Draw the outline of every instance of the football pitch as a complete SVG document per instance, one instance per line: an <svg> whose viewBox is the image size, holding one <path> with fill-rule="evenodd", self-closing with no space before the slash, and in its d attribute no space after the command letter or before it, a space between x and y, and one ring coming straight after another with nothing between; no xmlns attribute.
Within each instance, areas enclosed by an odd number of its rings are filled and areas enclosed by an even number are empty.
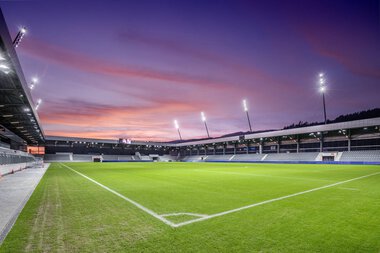
<svg viewBox="0 0 380 253"><path fill-rule="evenodd" d="M0 247L0 252L376 252L380 252L380 166L335 165L218 163L52 163L26 205L8 236Z"/></svg>

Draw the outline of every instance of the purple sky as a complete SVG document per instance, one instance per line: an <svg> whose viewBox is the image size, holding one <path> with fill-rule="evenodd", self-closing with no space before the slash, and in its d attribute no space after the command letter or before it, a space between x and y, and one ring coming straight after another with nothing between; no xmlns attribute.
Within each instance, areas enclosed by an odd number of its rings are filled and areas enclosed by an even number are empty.
<svg viewBox="0 0 380 253"><path fill-rule="evenodd" d="M339 115L380 106L380 34L379 1L364 0L348 1L308 1L159 1L8 1L0 3L11 33L13 37L21 25L27 26L28 33L17 50L26 78L30 80L32 76L39 76L40 82L33 92L34 99L42 98L43 103L38 111L46 134L85 137L108 138L126 138L150 140L170 140L178 138L173 125L174 118L179 121L184 138L204 137L206 133L200 118L201 110L206 113L211 136L216 136L237 131L247 131L248 127L241 103L243 98L247 99L254 130L281 128L286 125L300 121L323 121L322 99L318 91L317 74L322 71L327 75L327 112L330 119Z"/></svg>

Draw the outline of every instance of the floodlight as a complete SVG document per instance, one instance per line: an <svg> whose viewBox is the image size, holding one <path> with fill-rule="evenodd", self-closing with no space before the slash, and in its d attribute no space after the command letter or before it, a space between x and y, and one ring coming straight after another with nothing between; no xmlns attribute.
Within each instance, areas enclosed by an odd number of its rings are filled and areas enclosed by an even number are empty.
<svg viewBox="0 0 380 253"><path fill-rule="evenodd" d="M244 98L243 103L243 108L246 113L248 110L248 108L246 100Z"/></svg>
<svg viewBox="0 0 380 253"><path fill-rule="evenodd" d="M37 102L35 109L35 110L39 110L38 109L42 102L42 99L38 99Z"/></svg>
<svg viewBox="0 0 380 253"><path fill-rule="evenodd" d="M39 81L40 80L36 77L32 77L32 79L31 83L29 87L32 91L33 90L35 86Z"/></svg>
<svg viewBox="0 0 380 253"><path fill-rule="evenodd" d="M181 141L182 139L182 137L180 132L179 125L177 120L174 120L174 125L178 132L178 134Z"/></svg>
<svg viewBox="0 0 380 253"><path fill-rule="evenodd" d="M326 108L325 97L325 93L327 89L326 83L326 79L324 73L319 73L319 82L320 88L319 86L319 91L322 95L323 103L324 121L326 125L327 123Z"/></svg>
<svg viewBox="0 0 380 253"><path fill-rule="evenodd" d="M206 120L206 117L204 112L201 112L201 119L204 123L206 131L208 138L210 138L210 136Z"/></svg>
<svg viewBox="0 0 380 253"><path fill-rule="evenodd" d="M21 27L14 40L13 41L13 45L16 49L19 45L19 44L21 41L23 37L26 33L27 31L26 27Z"/></svg>
<svg viewBox="0 0 380 253"><path fill-rule="evenodd" d="M204 123L206 120L206 118L204 112L201 112L201 118Z"/></svg>
<svg viewBox="0 0 380 253"><path fill-rule="evenodd" d="M32 77L32 82L33 84L37 84L39 81L40 80L36 77Z"/></svg>
<svg viewBox="0 0 380 253"><path fill-rule="evenodd" d="M246 99L243 99L243 108L246 113L247 118L249 126L250 133L251 131L252 133L252 129L250 120L249 116L247 103Z"/></svg>

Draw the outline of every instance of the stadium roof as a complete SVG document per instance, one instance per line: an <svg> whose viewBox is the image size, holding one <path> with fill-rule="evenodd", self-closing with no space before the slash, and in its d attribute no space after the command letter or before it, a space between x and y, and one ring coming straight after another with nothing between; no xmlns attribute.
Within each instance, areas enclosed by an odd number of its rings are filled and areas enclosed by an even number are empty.
<svg viewBox="0 0 380 253"><path fill-rule="evenodd" d="M369 127L376 126L380 126L380 118L374 118L370 119L360 120L338 123L334 123L330 124L313 126L282 130L277 130L266 132L250 134L244 135L244 139L252 139L269 138L285 136L296 135L309 134L311 133L335 131L353 129ZM231 136L233 137L218 138L205 140L186 142L179 143L174 145L178 147L183 146L212 144L216 143L236 141L240 140L241 136Z"/></svg>
<svg viewBox="0 0 380 253"><path fill-rule="evenodd" d="M29 144L35 144L44 142L44 134L37 114L35 108L35 104L32 98L19 61L15 50L5 21L2 13L0 9L0 116L0 126L7 129L8 134L4 135L5 129L1 135L9 138L10 132L20 137Z"/></svg>
<svg viewBox="0 0 380 253"><path fill-rule="evenodd" d="M54 136L46 136L45 139L47 141L51 141L76 142L95 143L114 144L118 144L120 140L116 139L106 139L86 138L74 137ZM133 141L132 139L131 144L134 145L142 145L163 146L174 146L174 144L169 144L164 142L160 142L140 141Z"/></svg>

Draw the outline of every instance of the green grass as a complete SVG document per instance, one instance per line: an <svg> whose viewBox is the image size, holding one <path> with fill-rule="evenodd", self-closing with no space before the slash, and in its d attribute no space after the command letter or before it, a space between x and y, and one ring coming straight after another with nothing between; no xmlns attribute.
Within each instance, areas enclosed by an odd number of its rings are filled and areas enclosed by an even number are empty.
<svg viewBox="0 0 380 253"><path fill-rule="evenodd" d="M128 202L59 164L52 164L31 197L8 236L0 247L0 252L268 252L380 252L380 174L324 189L175 228L171 227ZM194 213L210 215L275 198L374 173L380 172L380 166L316 165L197 163L67 163L68 166L148 208L158 214L177 213ZM177 223L197 218L187 215L166 217L172 222Z"/></svg>

